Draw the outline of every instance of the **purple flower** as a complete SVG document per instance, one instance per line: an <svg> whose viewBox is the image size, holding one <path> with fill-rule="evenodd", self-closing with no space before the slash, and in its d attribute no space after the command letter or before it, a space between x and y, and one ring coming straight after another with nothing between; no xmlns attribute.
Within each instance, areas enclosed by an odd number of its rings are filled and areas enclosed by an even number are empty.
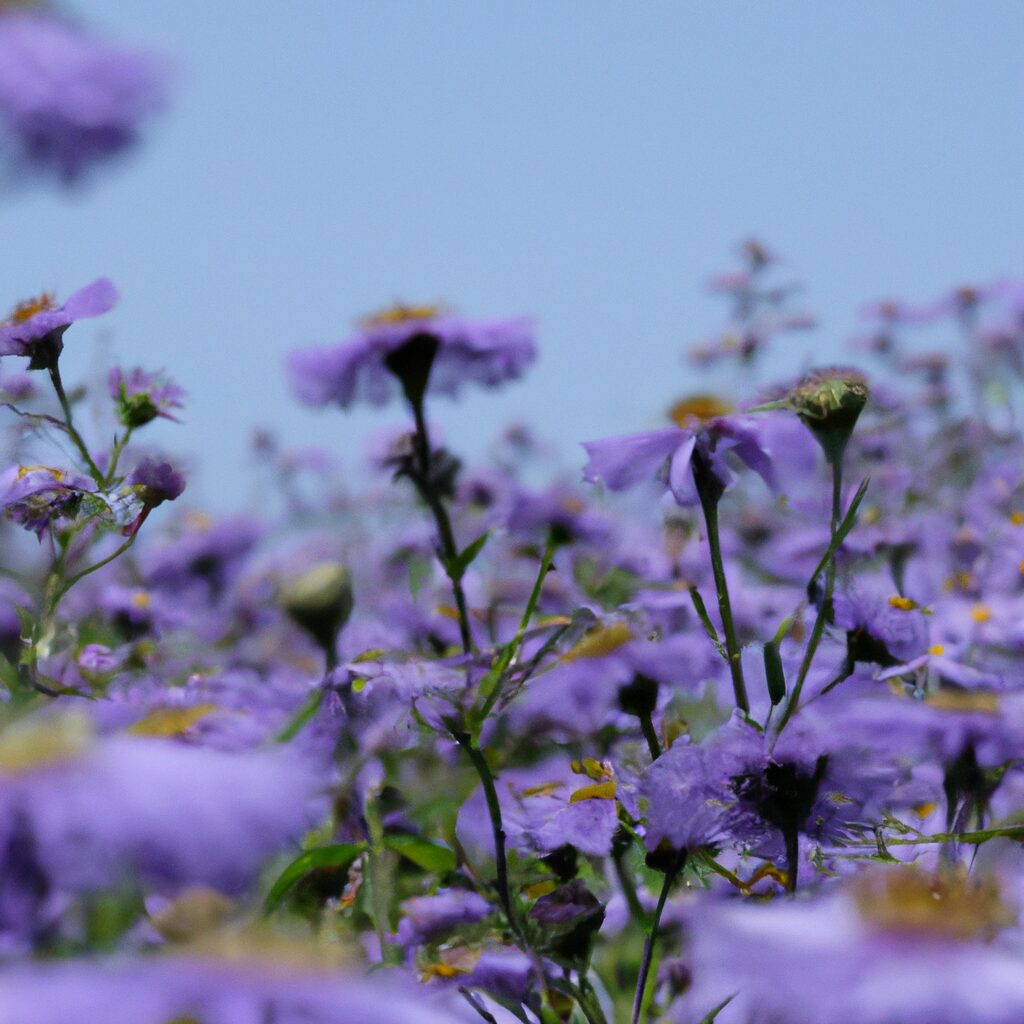
<svg viewBox="0 0 1024 1024"><path fill-rule="evenodd" d="M464 890L440 889L434 895L414 897L404 901L402 905L403 914L396 937L398 942L406 949L438 940L460 925L477 922L491 913L492 909L485 899L476 893Z"/></svg>
<svg viewBox="0 0 1024 1024"><path fill-rule="evenodd" d="M11 966L0 972L0 1019L27 1024L95 1024L168 1024L172 1021L201 1021L205 1024L254 1024L273 1021L277 1024L390 1024L449 1024L479 1020L463 1002L442 992L429 995L403 978L379 975L369 981L349 976L315 950L296 944L288 947L289 956L274 956L274 944L262 948L253 940L233 935L211 954L144 959L78 960ZM296 964L297 952L305 958Z"/></svg>
<svg viewBox="0 0 1024 1024"><path fill-rule="evenodd" d="M359 402L383 406L399 392L399 372L387 361L406 346L422 344L425 350L436 345L436 353L428 360L429 390L455 397L467 380L492 388L521 376L536 354L531 320L524 317L475 322L432 307L399 307L366 320L360 333L336 346L295 351L288 359L287 370L294 393L305 405L322 406L334 403L345 409Z"/></svg>
<svg viewBox="0 0 1024 1024"><path fill-rule="evenodd" d="M125 526L122 532L124 536L131 537L136 534L151 511L164 502L175 500L183 493L185 486L184 478L168 462L158 462L149 458L144 458L128 478L128 485L142 503L142 509L131 523Z"/></svg>
<svg viewBox="0 0 1024 1024"><path fill-rule="evenodd" d="M48 466L13 466L0 476L0 509L8 519L35 533L40 540L45 532L56 519L72 518L76 515L83 496L88 492L89 486L85 479Z"/></svg>
<svg viewBox="0 0 1024 1024"><path fill-rule="evenodd" d="M203 884L237 893L252 881L266 857L292 844L322 811L320 792L324 782L317 771L278 752L234 754L141 736L94 737L89 721L80 715L23 718L0 733L0 875L9 875L11 858L30 863L49 888L65 892L92 891L131 877L156 888L174 891L187 884ZM5 921L3 927L21 927L19 922Z"/></svg>
<svg viewBox="0 0 1024 1024"><path fill-rule="evenodd" d="M1015 916L994 885L970 875L932 878L903 867L871 875L843 895L812 903L787 902L705 905L693 933L694 985L669 1019L680 1022L697 1020L732 994L733 998L715 1020L723 1024L909 1024L1013 1024L1024 1017L1024 989L1020 984L1020 953L1004 943L986 941Z"/></svg>
<svg viewBox="0 0 1024 1024"><path fill-rule="evenodd" d="M688 506L698 503L698 486L719 495L734 483L735 477L727 463L726 456L731 451L749 468L758 473L771 488L775 485L770 455L765 448L757 425L745 419L736 417L718 417L697 431L681 427L584 443L589 459L584 469L584 479L590 482L602 481L610 490L623 490L657 476L671 492L679 505Z"/></svg>
<svg viewBox="0 0 1024 1024"><path fill-rule="evenodd" d="M56 306L52 294L46 293L17 305L4 323L0 325L0 356L11 355L24 356L30 358L29 369L45 369L54 365L63 347L63 335L69 326L78 320L98 316L108 311L117 302L118 294L112 282L106 278L100 278L71 295L62 306ZM5 20L0 16L0 33Z"/></svg>
<svg viewBox="0 0 1024 1024"><path fill-rule="evenodd" d="M166 91L166 72L152 55L118 48L94 38L48 14L36 12L5 13L0 8L0 125L5 126L4 141L11 148L10 159L17 164L56 173L65 183L79 180L90 166L125 150L136 142L142 120L163 105Z"/></svg>
<svg viewBox="0 0 1024 1024"><path fill-rule="evenodd" d="M117 402L119 419L125 426L135 428L143 425L158 417L178 422L169 410L183 407L185 392L178 384L163 375L163 371L150 373L136 367L126 375L120 368L113 368L108 375L108 393Z"/></svg>

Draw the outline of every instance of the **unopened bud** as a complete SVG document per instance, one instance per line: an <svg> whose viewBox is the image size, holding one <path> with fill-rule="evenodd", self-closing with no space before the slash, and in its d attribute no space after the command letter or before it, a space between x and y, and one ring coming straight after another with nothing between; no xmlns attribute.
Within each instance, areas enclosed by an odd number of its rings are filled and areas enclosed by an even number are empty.
<svg viewBox="0 0 1024 1024"><path fill-rule="evenodd" d="M293 621L307 632L325 652L330 660L333 656L336 637L349 618L353 607L353 598L350 574L340 563L326 562L315 566L288 584L282 591L280 597L281 605Z"/></svg>
<svg viewBox="0 0 1024 1024"><path fill-rule="evenodd" d="M857 371L849 368L838 367L815 371L799 382L789 396L789 404L812 433L822 447L829 462L834 464L840 461L859 417L868 400L869 388L866 378Z"/></svg>

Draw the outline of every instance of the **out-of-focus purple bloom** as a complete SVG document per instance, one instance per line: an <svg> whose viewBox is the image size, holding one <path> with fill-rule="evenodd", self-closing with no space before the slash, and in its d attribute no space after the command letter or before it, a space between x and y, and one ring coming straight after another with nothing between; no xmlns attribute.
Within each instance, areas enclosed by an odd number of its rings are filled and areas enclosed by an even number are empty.
<svg viewBox="0 0 1024 1024"><path fill-rule="evenodd" d="M442 889L430 896L413 897L402 903L402 917L397 934L397 941L406 948L415 947L442 937L459 925L476 922L492 912L492 908L485 899L476 893L464 890Z"/></svg>
<svg viewBox="0 0 1024 1024"><path fill-rule="evenodd" d="M178 591L191 587L198 583L207 586L214 594L221 593L237 575L247 557L264 534L264 527L254 519L243 517L233 517L214 522L204 517L196 516L188 518L186 530L155 552L147 577L148 583L155 588Z"/></svg>
<svg viewBox="0 0 1024 1024"><path fill-rule="evenodd" d="M126 150L137 141L142 121L165 104L167 74L162 62L149 53L123 49L95 38L46 11L7 11L0 9L0 142L14 165L56 173L65 184L79 180L91 166Z"/></svg>
<svg viewBox="0 0 1024 1024"><path fill-rule="evenodd" d="M60 518L75 517L83 496L90 489L87 480L48 466L13 466L0 475L0 508L8 519L35 533L40 540L51 523Z"/></svg>
<svg viewBox="0 0 1024 1024"><path fill-rule="evenodd" d="M126 427L139 427L158 417L179 422L168 410L182 408L185 391L176 383L165 376L162 371L151 373L137 367L126 374L119 368L113 368L108 375L108 393L117 402L119 419Z"/></svg>
<svg viewBox="0 0 1024 1024"><path fill-rule="evenodd" d="M536 356L532 322L525 317L480 321L471 320L431 307L399 307L366 320L360 333L345 342L331 347L299 350L289 355L287 370L294 394L305 404L316 406L336 404L343 408L359 403L383 405L399 393L399 380L385 363L388 357L407 344L420 338L438 345L430 370L428 391L455 397L468 380L492 388L521 376Z"/></svg>
<svg viewBox="0 0 1024 1024"><path fill-rule="evenodd" d="M965 875L961 880L931 879L904 867L883 871L881 886L869 877L844 895L811 903L734 904L702 907L699 927L693 928L693 987L669 1019L680 1022L697 1020L728 997L734 997L714 1019L721 1024L919 1024L1013 1024L1024 1017L1024 988L1020 985L1020 954L1002 943L985 941L1015 916L992 885Z"/></svg>
<svg viewBox="0 0 1024 1024"><path fill-rule="evenodd" d="M590 482L602 481L611 490L626 489L656 476L664 483L680 506L694 505L699 501L693 472L700 471L710 474L716 488L724 490L733 484L735 478L725 457L731 451L749 468L758 473L771 488L775 485L770 455L764 447L757 424L741 418L719 416L697 431L681 427L584 443L589 459L584 469L584 479Z"/></svg>
<svg viewBox="0 0 1024 1024"><path fill-rule="evenodd" d="M67 892L93 891L129 878L172 892L187 884L205 884L227 892L238 892L251 882L265 858L297 839L323 809L320 794L324 782L317 772L280 752L233 754L140 736L94 737L88 722L75 716L22 720L0 733L0 849L30 856L52 890Z"/></svg>
<svg viewBox="0 0 1024 1024"><path fill-rule="evenodd" d="M97 1024L168 1024L172 1021L201 1021L205 1024L361 1024L449 1024L479 1020L465 1004L438 992L429 995L404 979L378 976L372 980L355 979L316 961L313 953L303 950L311 961L303 966L276 955L272 942L265 950L249 939L253 952L239 957L245 938L240 936L222 957L181 956L110 962L91 960L11 967L0 973L0 1019L26 1024ZM294 960L297 950L285 947Z"/></svg>
<svg viewBox="0 0 1024 1024"><path fill-rule="evenodd" d="M23 356L30 358L29 369L45 369L55 365L63 346L63 335L69 326L78 320L98 316L108 311L117 302L118 294L112 282L106 278L100 278L71 295L62 306L56 306L54 298L49 292L17 305L4 323L0 325L0 356L9 355ZM0 33L6 20L0 15Z"/></svg>

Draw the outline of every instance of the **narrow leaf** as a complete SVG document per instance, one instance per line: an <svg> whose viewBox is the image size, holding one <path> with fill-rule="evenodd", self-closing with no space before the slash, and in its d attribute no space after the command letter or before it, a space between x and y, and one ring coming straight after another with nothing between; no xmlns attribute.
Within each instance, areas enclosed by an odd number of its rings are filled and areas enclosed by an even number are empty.
<svg viewBox="0 0 1024 1024"><path fill-rule="evenodd" d="M716 630L701 596L696 586L690 586L688 589L696 611L706 633L723 659L728 662L729 658L719 638Z"/></svg>
<svg viewBox="0 0 1024 1024"><path fill-rule="evenodd" d="M847 511L825 553L810 577L810 583L813 583L824 569L855 525L858 511L868 487L871 478L866 478L860 485Z"/></svg>
<svg viewBox="0 0 1024 1024"><path fill-rule="evenodd" d="M316 691L310 696L282 731L275 738L277 743L286 743L291 741L317 713L324 699L326 691L323 687L318 687Z"/></svg>

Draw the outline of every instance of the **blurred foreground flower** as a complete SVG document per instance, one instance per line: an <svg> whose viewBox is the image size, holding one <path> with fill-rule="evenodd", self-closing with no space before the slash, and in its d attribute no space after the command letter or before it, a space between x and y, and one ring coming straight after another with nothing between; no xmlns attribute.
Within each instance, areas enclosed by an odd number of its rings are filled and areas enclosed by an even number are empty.
<svg viewBox="0 0 1024 1024"><path fill-rule="evenodd" d="M128 149L137 141L143 120L164 105L167 89L167 73L160 60L149 53L123 49L95 38L51 12L20 6L10 10L0 3L0 151L17 170L54 173L65 183L79 181L92 166Z"/></svg>

